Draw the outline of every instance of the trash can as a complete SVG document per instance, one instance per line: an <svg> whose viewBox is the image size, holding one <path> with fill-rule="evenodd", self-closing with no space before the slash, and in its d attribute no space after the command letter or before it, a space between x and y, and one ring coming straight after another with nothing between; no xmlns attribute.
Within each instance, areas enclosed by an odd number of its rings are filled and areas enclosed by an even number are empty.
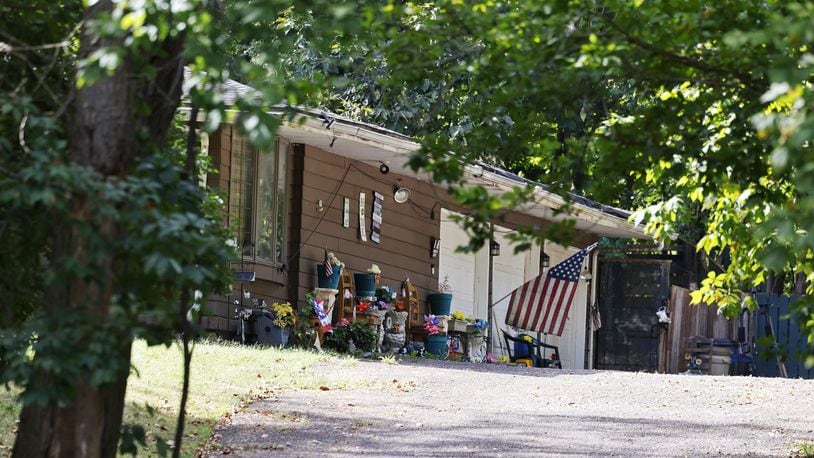
<svg viewBox="0 0 814 458"><path fill-rule="evenodd" d="M273 324L272 313L264 311L263 313L253 316L254 320L254 328L258 344L274 346L284 346L287 344L289 331L286 329L279 328Z"/></svg>
<svg viewBox="0 0 814 458"><path fill-rule="evenodd" d="M714 339L710 357L710 375L730 375L730 367L732 363L732 355L737 352L738 342L728 339Z"/></svg>
<svg viewBox="0 0 814 458"><path fill-rule="evenodd" d="M731 360L731 356L727 355L720 355L712 354L710 356L709 375L729 375L730 364Z"/></svg>
<svg viewBox="0 0 814 458"><path fill-rule="evenodd" d="M746 355L738 352L732 354L731 359L730 371L730 375L739 376L748 376L752 375L753 360L751 356Z"/></svg>

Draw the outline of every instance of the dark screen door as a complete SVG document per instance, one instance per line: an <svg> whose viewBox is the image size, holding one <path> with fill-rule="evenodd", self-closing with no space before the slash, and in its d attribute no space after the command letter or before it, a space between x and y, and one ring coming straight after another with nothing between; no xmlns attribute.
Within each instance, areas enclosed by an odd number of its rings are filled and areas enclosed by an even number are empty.
<svg viewBox="0 0 814 458"><path fill-rule="evenodd" d="M654 260L603 260L600 264L600 286L599 305L602 327L597 331L596 342L596 368L600 369L655 372L658 364L658 329L656 312L661 303L669 299L669 283L670 261Z"/></svg>

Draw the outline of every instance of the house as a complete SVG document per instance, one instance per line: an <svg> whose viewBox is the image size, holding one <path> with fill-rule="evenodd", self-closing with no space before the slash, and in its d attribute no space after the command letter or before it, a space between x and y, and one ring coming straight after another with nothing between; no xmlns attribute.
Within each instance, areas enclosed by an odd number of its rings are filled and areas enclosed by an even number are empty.
<svg viewBox="0 0 814 458"><path fill-rule="evenodd" d="M382 269L382 283L396 287L408 277L423 298L447 278L454 291L453 309L481 318L487 318L489 247L473 254L458 253L455 249L466 242L466 235L449 217L466 212L449 199L444 188L433 183L427 174L413 172L404 165L409 154L419 149L419 145L403 134L317 110L300 110L300 120L282 123L274 149L260 153L237 128L226 122L203 142L216 171L205 178L208 185L222 193L226 201L225 222L234 229L244 258L235 270L254 273L255 280L243 286L267 301L301 301L316 285L315 266L323 261L325 250L335 253L351 272L363 272L375 263ZM493 257L493 298L497 300L539 273L544 253L552 266L601 237L643 237L642 232L627 221L628 213L578 197L571 216L559 214L555 211L565 203L561 197L538 186L535 202L510 212L495 228L501 255ZM588 279L581 280L563 337L549 337L549 341L560 345L564 367L585 367L592 337L587 309L597 291ZM567 216L576 219L574 247L536 246L524 253L514 254L506 236L518 226L545 225ZM484 185L490 192L499 193L526 183L519 177L505 171L480 164L466 166L467 181ZM213 331L229 334L236 330L235 304L243 297L237 291L234 296L214 300L208 305L212 314L202 324ZM371 209L376 193L382 197L382 217L378 242L372 232ZM502 327L507 305L505 298L495 306L494 323ZM409 189L409 199L400 203L394 199L394 189ZM230 82L233 91L251 91L250 87ZM587 262L589 272L596 270L594 257Z"/></svg>

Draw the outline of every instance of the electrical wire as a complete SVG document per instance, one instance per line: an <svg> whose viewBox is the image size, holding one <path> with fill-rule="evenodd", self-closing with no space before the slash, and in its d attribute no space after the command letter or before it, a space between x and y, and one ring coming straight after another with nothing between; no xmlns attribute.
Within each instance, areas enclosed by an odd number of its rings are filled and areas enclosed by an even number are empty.
<svg viewBox="0 0 814 458"><path fill-rule="evenodd" d="M292 255L288 257L284 265L286 266L300 253L302 248L307 243L323 221L328 212L339 193L339 191L344 184L350 170L354 166L351 162L346 168L340 181L335 189L332 193L332 196L322 215L319 219L317 223L305 239L304 241L300 242L300 245Z"/></svg>

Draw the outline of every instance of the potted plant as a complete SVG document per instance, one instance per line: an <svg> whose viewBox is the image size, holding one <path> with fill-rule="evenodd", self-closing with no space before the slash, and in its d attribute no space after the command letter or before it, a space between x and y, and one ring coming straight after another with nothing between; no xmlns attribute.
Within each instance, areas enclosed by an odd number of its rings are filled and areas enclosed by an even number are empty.
<svg viewBox="0 0 814 458"><path fill-rule="evenodd" d="M328 289L337 289L339 281L344 265L334 254L326 252L324 262L316 264L317 278L318 287Z"/></svg>
<svg viewBox="0 0 814 458"><path fill-rule="evenodd" d="M444 281L439 285L438 292L430 294L427 297L430 307L430 312L434 315L448 315L450 314L452 299L452 289L448 282L448 276L445 276Z"/></svg>
<svg viewBox="0 0 814 458"><path fill-rule="evenodd" d="M354 273L354 281L356 289L356 296L362 298L374 298L376 294L376 286L381 277L381 269L375 264L373 264L367 271L367 273Z"/></svg>
<svg viewBox="0 0 814 458"><path fill-rule="evenodd" d="M451 319L449 321L449 327L450 331L455 332L466 332L468 326L472 320L467 318L465 314L459 310L455 310L451 315Z"/></svg>
<svg viewBox="0 0 814 458"><path fill-rule="evenodd" d="M270 312L272 316L272 328L269 334L271 341L271 345L276 346L283 346L287 344L289 335L289 328L293 326L295 320L293 307L288 301L281 303L273 303L270 307Z"/></svg>
<svg viewBox="0 0 814 458"><path fill-rule="evenodd" d="M367 352L374 351L377 339L377 332L368 324L362 321L350 322L346 319L342 318L331 334L326 336L326 346L342 353Z"/></svg>
<svg viewBox="0 0 814 458"><path fill-rule="evenodd" d="M440 357L447 357L449 350L446 332L446 318L437 316L432 314L425 316L423 328L428 332L426 349L430 353Z"/></svg>

